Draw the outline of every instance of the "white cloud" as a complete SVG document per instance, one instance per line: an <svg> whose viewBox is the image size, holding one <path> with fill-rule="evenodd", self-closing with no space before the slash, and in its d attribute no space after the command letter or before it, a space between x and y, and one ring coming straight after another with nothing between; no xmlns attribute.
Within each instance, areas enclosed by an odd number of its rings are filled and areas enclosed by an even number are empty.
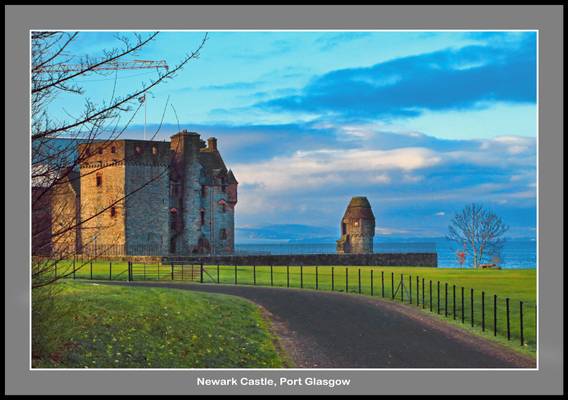
<svg viewBox="0 0 568 400"><path fill-rule="evenodd" d="M445 212L441 211L434 214L437 216L445 216L446 214Z"/></svg>
<svg viewBox="0 0 568 400"><path fill-rule="evenodd" d="M276 157L268 161L236 164L232 168L238 172L239 180L242 184L261 185L263 191L289 191L294 189L310 187L315 188L325 185L351 181L355 178L363 179L371 183L388 183L392 180L385 172L392 171L401 171L405 173L437 165L443 160L440 155L428 149L415 147L390 150L370 150L352 149L348 150L326 149L310 151L298 151L290 157Z"/></svg>

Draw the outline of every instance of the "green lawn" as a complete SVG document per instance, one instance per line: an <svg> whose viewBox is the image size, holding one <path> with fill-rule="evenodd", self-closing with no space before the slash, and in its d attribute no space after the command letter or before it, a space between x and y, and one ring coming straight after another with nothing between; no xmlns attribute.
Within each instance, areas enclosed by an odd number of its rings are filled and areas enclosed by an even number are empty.
<svg viewBox="0 0 568 400"><path fill-rule="evenodd" d="M33 361L33 367L90 368L276 368L285 366L285 360L274 345L274 340L258 308L253 304L237 297L217 294L208 294L169 289L109 286L86 282L73 282L66 280L59 283L61 290L57 298L60 312L53 319L53 327L58 333L52 351Z"/></svg>
<svg viewBox="0 0 568 400"><path fill-rule="evenodd" d="M396 301L411 304L429 312L432 303L432 312L437 315L439 301L439 315L450 322L471 328L471 289L473 289L473 331L488 337L507 338L507 314L506 303L509 298L509 324L510 340L505 341L513 347L520 347L520 302L523 301L523 347L530 352L536 352L536 270L484 270L408 267L366 267L322 266L317 268L312 266L273 267L265 266L238 266L222 265L220 266L204 266L203 283L239 284L341 291L383 297L391 300L394 292ZM173 267L166 265L148 265L136 263L133 268L133 280L173 280L202 280L199 265L177 265ZM112 270L112 280L127 280L127 262L112 262L106 261L92 263L93 279L108 279ZM76 278L91 279L91 263L84 263L76 274ZM494 337L494 299L497 295L497 335ZM454 315L454 284L456 293ZM462 308L462 286L464 290L464 299ZM482 318L486 324L482 331ZM401 291L401 274L404 286ZM440 286L440 293L438 297L438 281ZM361 275L359 292L359 270ZM424 292L421 286L424 278ZM430 281L432 281L432 290L430 293ZM373 277L371 286L371 270Z"/></svg>

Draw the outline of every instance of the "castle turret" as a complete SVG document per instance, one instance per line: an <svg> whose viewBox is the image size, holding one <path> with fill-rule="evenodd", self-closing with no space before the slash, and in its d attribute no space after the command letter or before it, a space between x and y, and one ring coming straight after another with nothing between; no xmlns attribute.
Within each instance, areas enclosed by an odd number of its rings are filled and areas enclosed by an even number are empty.
<svg viewBox="0 0 568 400"><path fill-rule="evenodd" d="M337 252L341 254L346 253L373 253L373 242L375 227L375 218L368 200L366 197L353 197L350 202L341 221L341 237L337 242Z"/></svg>

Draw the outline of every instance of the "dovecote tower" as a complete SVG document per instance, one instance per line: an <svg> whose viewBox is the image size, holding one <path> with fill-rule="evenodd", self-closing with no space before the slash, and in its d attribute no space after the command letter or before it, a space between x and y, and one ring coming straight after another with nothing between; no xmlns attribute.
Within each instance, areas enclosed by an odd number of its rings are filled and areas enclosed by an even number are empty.
<svg viewBox="0 0 568 400"><path fill-rule="evenodd" d="M373 253L373 242L375 227L375 218L368 200L366 197L353 197L350 202L341 221L341 237L337 242L336 250L338 254L353 253Z"/></svg>

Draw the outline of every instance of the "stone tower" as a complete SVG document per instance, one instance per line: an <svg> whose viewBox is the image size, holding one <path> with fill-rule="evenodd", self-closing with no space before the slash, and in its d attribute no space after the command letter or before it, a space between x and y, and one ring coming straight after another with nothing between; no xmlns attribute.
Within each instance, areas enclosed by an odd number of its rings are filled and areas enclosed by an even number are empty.
<svg viewBox="0 0 568 400"><path fill-rule="evenodd" d="M368 200L366 197L353 197L350 202L341 221L341 237L337 242L337 253L341 254L348 253L373 253L373 242L375 227L375 218Z"/></svg>

